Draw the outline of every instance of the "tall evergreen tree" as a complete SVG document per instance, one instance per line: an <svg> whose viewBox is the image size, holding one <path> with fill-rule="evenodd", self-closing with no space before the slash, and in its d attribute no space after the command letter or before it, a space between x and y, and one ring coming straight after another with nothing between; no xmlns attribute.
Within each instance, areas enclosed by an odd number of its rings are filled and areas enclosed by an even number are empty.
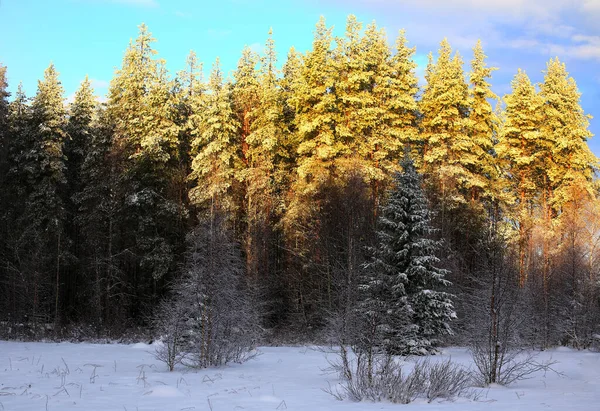
<svg viewBox="0 0 600 411"><path fill-rule="evenodd" d="M8 85L6 73L6 66L0 65L0 194L0 279L0 301L1 299L0 308L5 314L3 316L5 321L8 320L7 316L12 310L10 306L10 294L16 290L11 290L11 286L9 268L9 254L8 247L9 228L12 224L9 210L10 204L8 170L9 172L9 141L11 137L10 131L9 108L9 99Z"/></svg>
<svg viewBox="0 0 600 411"><path fill-rule="evenodd" d="M83 278L82 273L88 272L83 255L84 235L77 223L79 216L76 199L83 189L82 172L83 165L88 148L95 131L94 119L97 105L93 89L87 75L76 92L73 103L69 106L69 115L66 127L68 135L64 147L66 159L66 174L67 186L64 196L64 200L68 217L65 226L68 237L72 240L71 247L71 252L77 261L65 275L65 295L68 308L74 312L78 312L76 306L82 303L80 297L87 293L81 292L88 287L82 285L94 282L89 278Z"/></svg>
<svg viewBox="0 0 600 411"><path fill-rule="evenodd" d="M509 177L508 186L511 192L515 194L513 214L518 224L519 234L519 257L520 283L524 285L528 274L528 256L529 244L533 222L533 209L537 206L540 196L538 183L540 174L542 170L542 154L538 145L541 138L540 131L542 119L542 101L536 91L525 72L519 70L512 82L512 93L505 97L505 120L502 128L499 142L496 148L503 172Z"/></svg>
<svg viewBox="0 0 600 411"><path fill-rule="evenodd" d="M362 308L366 314L375 325L379 340L386 351L396 354L424 354L434 349L440 335L451 333L450 322L455 316L450 294L439 290L451 284L445 278L449 271L438 267L439 259L436 255L441 243L430 238L433 230L430 225L430 214L425 196L421 186L421 179L409 157L402 162L403 171L395 174L393 187L379 217L377 234L378 244L372 251L372 260L365 265L365 280L360 287L363 295Z"/></svg>
<svg viewBox="0 0 600 411"><path fill-rule="evenodd" d="M417 76L415 72L417 66L413 59L416 52L416 47L409 47L404 30L401 30L396 38L395 47L395 53L390 60L390 72L381 80L382 86L378 99L386 106L385 121L382 131L388 130L395 140L405 146L410 144L412 154L420 161L422 156L419 136L416 125L418 109L416 98L419 89ZM394 145L385 140L378 143L377 148L382 145L381 150L388 150L383 146ZM386 167L388 171L392 167Z"/></svg>
<svg viewBox="0 0 600 411"><path fill-rule="evenodd" d="M303 61L302 73L294 94L294 101L297 112L295 119L298 133L297 166L297 181L295 185L295 197L299 199L316 194L321 186L336 175L336 160L350 153L349 148L342 140L338 131L337 113L335 109L336 99L334 90L337 74L333 64L331 47L332 37L331 29L326 27L325 19L321 18L318 23L315 31L312 50L308 52ZM289 209L293 213L306 214L299 203Z"/></svg>
<svg viewBox="0 0 600 411"><path fill-rule="evenodd" d="M129 280L125 271L125 260L129 255L124 249L126 240L121 230L121 224L124 220L123 213L127 189L120 174L121 164L118 150L115 150L113 125L105 109L100 109L95 116L98 119L91 124L90 135L85 148L85 156L80 173L81 190L73 196L73 201L77 207L76 224L83 237L82 249L83 253L80 257L87 273L88 287L81 291L82 297L89 298L89 320L96 328L98 334L122 330L130 316L129 307Z"/></svg>
<svg viewBox="0 0 600 411"><path fill-rule="evenodd" d="M448 203L464 202L469 191L479 183L469 168L477 163L478 159L473 141L467 131L469 102L468 97L468 87L465 81L462 65L462 59L458 53L453 54L449 42L445 39L441 43L437 60L434 64L431 56L426 72L427 81L420 104L420 110L422 114L421 125L423 144L423 170L436 185L443 201Z"/></svg>
<svg viewBox="0 0 600 411"><path fill-rule="evenodd" d="M591 194L595 191L592 183L594 171L598 164L597 159L590 150L586 141L593 136L589 129L589 122L590 116L586 115L580 105L580 94L574 79L570 77L566 70L566 66L557 58L549 60L543 83L540 86L540 95L544 103L543 107L544 119L542 130L544 139L548 140L548 153L544 160L546 171L548 175L549 202L555 214L559 213L563 205L570 201L569 194L571 186L576 185Z"/></svg>
<svg viewBox="0 0 600 411"><path fill-rule="evenodd" d="M27 180L25 192L26 200L23 211L18 221L23 230L23 236L28 239L22 243L21 258L28 261L26 270L33 278L33 287L31 313L34 317L42 313L51 315L55 322L60 322L59 310L63 264L68 249L69 242L65 235L65 222L66 216L63 195L66 186L64 144L67 137L66 128L67 121L63 95L63 89L54 65L50 64L44 73L44 79L38 82L38 90L31 107L31 127L26 136L24 150L18 159L20 168L24 169Z"/></svg>
<svg viewBox="0 0 600 411"><path fill-rule="evenodd" d="M151 47L155 40L143 23L137 38L131 42L124 56L122 67L118 70L110 85L107 112L113 125L115 152L119 160L119 175L126 193L121 216L124 220L119 222L124 236L122 247L130 252L126 270L130 276L128 282L134 292L130 307L133 317L139 316L144 303L153 303L162 290L158 281L175 269L176 255L183 250L181 217L185 215L180 208L177 191L172 183L175 177L179 151L178 143L179 129L176 123L176 100L172 90L174 86L167 73L164 60L154 58L157 52Z"/></svg>
<svg viewBox="0 0 600 411"><path fill-rule="evenodd" d="M247 238L247 271L250 276L256 276L260 271L267 279L271 274L270 260L274 237L273 229L276 222L275 218L281 211L283 192L277 173L277 167L287 155L283 147L283 142L287 131L284 116L282 94L278 84L277 57L271 30L265 48L265 52L261 59L261 66L259 76L259 104L255 114L250 133L246 139L248 145L247 158L248 165L245 173L246 189L246 198L248 233Z"/></svg>
<svg viewBox="0 0 600 411"><path fill-rule="evenodd" d="M242 146L239 140L239 124L232 107L230 88L224 82L218 58L213 67L209 80L208 89L203 115L191 145L193 159L192 164L192 171L189 178L196 183L189 193L191 202L206 209L220 209L234 211L239 205L236 201L236 190L238 173L243 167L243 159Z"/></svg>
<svg viewBox="0 0 600 411"><path fill-rule="evenodd" d="M502 195L498 172L493 155L493 146L498 137L499 121L489 100L499 100L498 96L492 91L488 80L496 68L487 66L485 61L486 57L479 39L474 49L474 57L471 63L470 84L471 82L469 112L469 129L472 141L472 146L478 159L467 167L472 174L475 182L471 188L471 200L475 200L482 196L492 199L497 199Z"/></svg>

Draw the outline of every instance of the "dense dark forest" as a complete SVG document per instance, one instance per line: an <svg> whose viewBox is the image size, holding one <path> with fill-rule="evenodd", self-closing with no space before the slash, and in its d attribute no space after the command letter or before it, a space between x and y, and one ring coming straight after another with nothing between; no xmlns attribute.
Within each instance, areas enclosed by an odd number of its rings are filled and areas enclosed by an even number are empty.
<svg viewBox="0 0 600 411"><path fill-rule="evenodd" d="M0 338L116 338L150 329L154 315L168 297L185 295L193 271L201 273L200 281L220 296L219 311L251 310L261 324L257 338L269 341L317 341L352 338L356 310L367 314L363 327L375 318L381 300L402 301L403 319L387 318L389 334L414 335L410 341L385 339L391 352L428 350L436 338L457 344L484 331L501 341L501 327L513 327L521 342L542 348L561 344L588 348L600 332L600 206L595 172L598 162L587 146L589 118L579 104L580 92L558 57L547 62L543 83L533 85L523 70L515 74L511 93L501 98L493 93L490 81L495 68L488 66L481 44L474 44L474 57L467 69L460 54L444 39L436 55L430 55L422 87L416 74L415 53L402 30L391 48L386 33L374 24L364 26L350 15L344 37L335 37L323 18L316 25L312 49L303 54L291 49L280 64L271 32L261 55L245 47L232 78L225 78L217 59L205 81L202 63L190 52L185 70L171 75L153 47L154 39L144 24L126 49L121 66L113 75L106 101L100 103L86 77L71 103L66 104L57 68L50 64L32 97L19 88L13 96L8 93L7 67L0 66ZM238 304L243 293L252 297Z"/></svg>

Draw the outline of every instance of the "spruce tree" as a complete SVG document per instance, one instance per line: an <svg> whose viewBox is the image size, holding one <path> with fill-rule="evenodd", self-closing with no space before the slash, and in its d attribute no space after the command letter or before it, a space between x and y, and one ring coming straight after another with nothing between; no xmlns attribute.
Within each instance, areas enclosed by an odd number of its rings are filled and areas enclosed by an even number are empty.
<svg viewBox="0 0 600 411"><path fill-rule="evenodd" d="M122 65L110 84L107 111L114 132L113 149L118 161L118 175L123 188L123 201L119 224L122 230L121 248L130 252L125 268L129 276L127 282L134 292L130 301L131 315L135 317L141 315L143 304L155 302L162 290L157 282L174 271L177 254L183 251L182 226L181 220L185 215L185 210L181 210L178 194L173 181L176 177L179 149L179 128L176 122L177 100L172 92L174 85L167 73L164 60L155 58L157 53L152 46L155 40L143 23L137 37L126 50Z"/></svg>
<svg viewBox="0 0 600 411"><path fill-rule="evenodd" d="M462 65L462 59L458 53L452 54L452 48L445 38L441 44L437 61L434 63L431 56L426 72L427 81L420 104L421 116L421 137L423 141L423 170L440 193L441 201L450 205L465 201L469 191L479 183L469 168L476 164L478 160L473 141L467 132L469 103L468 98L468 87L465 81Z"/></svg>
<svg viewBox="0 0 600 411"><path fill-rule="evenodd" d="M77 202L77 198L83 189L82 170L87 151L96 129L94 120L97 105L93 89L87 75L76 92L73 103L69 106L69 117L66 127L68 134L64 147L66 159L66 174L67 186L63 197L68 218L65 225L68 236L71 240L71 252L75 258L74 266L65 274L65 288L66 298L70 303L68 308L75 312L77 306L85 299L91 289L88 285L93 283L93 277L84 275L92 272L88 268L84 250L86 246L84 241L85 235L77 223L80 219Z"/></svg>
<svg viewBox="0 0 600 411"><path fill-rule="evenodd" d="M519 70L512 82L512 93L504 97L506 105L499 142L496 148L498 155L499 162L505 175L509 176L507 184L510 192L514 194L514 199L509 201L513 218L517 221L519 233L519 260L520 282L523 286L528 277L529 244L533 222L532 218L534 208L538 206L540 197L539 182L539 177L543 171L543 151L540 150L539 143L541 139L542 109L542 101L539 96L526 73Z"/></svg>
<svg viewBox="0 0 600 411"><path fill-rule="evenodd" d="M236 189L239 170L243 169L243 160L242 147L240 143L239 124L232 107L231 94L229 84L224 84L219 60L217 59L213 66L209 80L208 91L202 116L197 128L194 132L194 138L191 144L192 156L192 170L188 178L196 183L189 192L190 201L196 205L210 210L219 209L233 211L240 205L236 200Z"/></svg>
<svg viewBox="0 0 600 411"><path fill-rule="evenodd" d="M416 125L418 110L416 98L419 89L417 76L415 72L417 66L413 59L416 52L416 47L409 47L404 30L401 30L396 38L394 55L390 56L389 71L382 79L378 99L386 108L384 128L380 131L384 132L388 131L393 137L396 142L404 147L411 145L411 154L420 160L422 156L420 142ZM374 149L385 150L389 143L386 139L376 144ZM391 170L389 165L386 169Z"/></svg>
<svg viewBox="0 0 600 411"><path fill-rule="evenodd" d="M237 69L234 73L234 82L232 90L232 96L233 106L240 128L240 137L242 156L242 160L246 166L248 162L247 155L249 145L247 139L252 129L252 124L256 116L256 112L260 103L260 87L257 68L259 57L251 48L246 46L243 50L241 58L239 60Z"/></svg>
<svg viewBox="0 0 600 411"><path fill-rule="evenodd" d="M430 225L430 214L425 196L421 187L421 179L410 159L405 158L402 163L403 171L395 174L393 187L378 219L377 237L379 242L372 250L372 258L365 266L365 279L360 287L362 295L361 308L374 324L376 328L377 342L390 354L424 354L433 351L440 335L451 333L450 322L455 316L450 294L439 289L451 285L445 278L449 271L439 268L439 259L436 254L440 247L440 242L429 238L433 230Z"/></svg>
<svg viewBox="0 0 600 411"><path fill-rule="evenodd" d="M125 183L120 174L120 161L114 142L115 135L113 123L104 109L99 109L94 116L97 120L88 126L91 133L85 147L85 155L79 178L81 185L80 191L75 193L72 200L76 206L76 224L83 237L82 246L81 265L85 267L89 283L84 295L89 297L89 322L95 326L99 334L117 329L123 324L123 319L128 317L128 278L123 268L127 253L122 252L126 238L121 233L121 222L125 221L122 214L127 192Z"/></svg>
<svg viewBox="0 0 600 411"><path fill-rule="evenodd" d="M294 101L296 109L296 115L295 119L298 135L297 164L297 180L294 187L296 203L289 208L289 212L299 215L306 214L305 199L318 193L319 189L331 179L336 177L336 160L350 153L350 149L344 142L340 134L348 134L342 129L338 129L339 124L334 89L336 82L337 72L333 63L331 46L332 38L332 29L327 28L324 18L320 18L315 31L312 50L308 52L304 59L300 78L294 94Z"/></svg>
<svg viewBox="0 0 600 411"><path fill-rule="evenodd" d="M63 195L66 185L66 172L64 150L64 143L67 137L66 128L67 121L63 95L63 89L54 65L50 64L44 73L44 79L38 82L38 90L31 107L31 125L25 140L26 147L19 158L19 167L25 170L27 181L25 190L26 200L19 222L29 240L24 243L22 251L27 255L20 257L29 259L27 270L32 273L34 287L32 312L34 316L40 314L39 309L43 309L43 314L52 315L55 322L60 322L59 310L63 264L69 242L65 235L65 227L66 213Z"/></svg>
<svg viewBox="0 0 600 411"><path fill-rule="evenodd" d="M548 154L545 158L545 168L548 175L549 202L555 216L559 214L563 206L571 200L569 193L574 185L591 195L594 191L593 179L594 169L598 166L598 161L587 145L587 140L593 136L588 127L590 116L586 115L580 105L580 94L574 79L569 76L565 64L556 59L549 60L543 83L540 86L540 96L543 100L543 106L544 120L542 128L544 139L548 141Z"/></svg>
<svg viewBox="0 0 600 411"><path fill-rule="evenodd" d="M12 224L9 209L12 200L9 194L9 181L8 177L9 165L9 142L10 138L9 105L8 97L10 96L6 74L6 66L0 65L0 265L0 276L3 280L0 283L0 310L7 314L11 312L10 301L10 294L15 292L10 288L9 257L8 242L9 232L9 228Z"/></svg>
<svg viewBox="0 0 600 411"><path fill-rule="evenodd" d="M499 100L498 96L492 91L488 80L496 68L487 66L485 60L487 56L485 55L480 41L478 41L473 51L474 57L471 63L470 84L469 127L472 143L477 159L473 164L468 165L468 169L472 173L474 180L470 195L470 200L476 200L482 197L490 199L497 198L502 195L499 183L499 171L495 163L493 148L498 136L499 121L489 100Z"/></svg>
<svg viewBox="0 0 600 411"><path fill-rule="evenodd" d="M246 207L248 231L246 240L247 260L247 270L249 275L255 277L260 271L266 279L270 274L270 256L276 215L280 212L283 191L275 169L287 155L283 148L283 142L287 130L284 117L282 94L278 84L277 57L271 30L265 48L265 53L261 59L261 68L258 76L259 82L259 103L251 128L251 132L246 139L248 146L247 157L247 167L245 172L246 190Z"/></svg>

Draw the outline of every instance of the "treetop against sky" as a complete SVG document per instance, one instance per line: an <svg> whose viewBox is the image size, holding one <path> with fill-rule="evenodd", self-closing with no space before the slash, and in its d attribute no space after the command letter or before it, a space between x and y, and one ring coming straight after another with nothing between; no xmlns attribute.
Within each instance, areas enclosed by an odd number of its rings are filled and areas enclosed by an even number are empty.
<svg viewBox="0 0 600 411"><path fill-rule="evenodd" d="M387 31L390 42L394 41L397 31L405 27L408 41L417 47L416 61L421 82L429 51L436 51L443 37L469 61L477 39L481 39L491 66L499 67L492 80L494 91L501 96L510 92L510 81L520 67L536 82L542 82L547 60L556 56L566 63L582 94L581 102L585 112L593 115L589 128L596 135L600 135L600 28L600 0L258 0L225 0L214 2L187 0L2 0L0 4L0 26L5 34L0 41L0 63L7 65L11 92L21 80L29 97L35 93L38 81L51 60L55 63L67 95L70 99L87 73L97 93L104 96L115 69L120 64L129 39L136 37L138 24L145 22L158 42L155 46L173 74L181 69L190 49L195 49L207 75L214 59L219 55L225 74L233 71L245 44L260 52L272 27L281 63L291 45L301 52L310 49L314 27L320 15L326 16L328 26L335 26L335 35L343 35L347 14L354 14L364 23L375 21ZM590 139L590 146L596 155L600 155L600 138Z"/></svg>

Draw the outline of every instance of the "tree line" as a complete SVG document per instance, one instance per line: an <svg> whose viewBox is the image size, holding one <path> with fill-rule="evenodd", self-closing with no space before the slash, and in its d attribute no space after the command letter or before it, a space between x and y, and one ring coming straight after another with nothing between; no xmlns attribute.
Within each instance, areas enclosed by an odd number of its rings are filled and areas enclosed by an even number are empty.
<svg viewBox="0 0 600 411"><path fill-rule="evenodd" d="M531 321L527 338L544 347L561 343L587 347L593 341L600 312L597 248L600 224L595 173L597 160L588 147L590 117L583 112L576 84L558 58L548 61L542 84L535 85L520 69L512 81L512 91L501 99L491 89L492 68L479 41L466 73L462 56L443 39L436 56L430 53L422 88L416 74L415 51L401 30L391 48L384 30L373 23L365 26L349 15L344 36L336 38L322 17L315 27L312 49L302 54L291 48L280 66L271 31L262 54L245 48L231 79L224 75L217 59L205 81L202 64L192 51L183 70L172 77L153 46L155 40L143 23L111 80L106 101L99 104L89 79L85 78L71 103L67 104L56 67L49 65L32 99L19 87L11 100L4 66L0 66L0 314L5 336L19 324L30 324L35 334L45 327L58 334L80 326L87 333L115 336L147 323L148 315L185 275L185 260L191 249L185 238L210 221L220 221L240 248L243 275L259 301L263 329L273 338L317 339L347 307L381 243L377 232L401 158L410 157L420 175L433 229L426 229L441 270L446 272L458 317L453 326L458 337L468 332L473 300L498 279L489 275L501 265L513 288L528 297Z"/></svg>

